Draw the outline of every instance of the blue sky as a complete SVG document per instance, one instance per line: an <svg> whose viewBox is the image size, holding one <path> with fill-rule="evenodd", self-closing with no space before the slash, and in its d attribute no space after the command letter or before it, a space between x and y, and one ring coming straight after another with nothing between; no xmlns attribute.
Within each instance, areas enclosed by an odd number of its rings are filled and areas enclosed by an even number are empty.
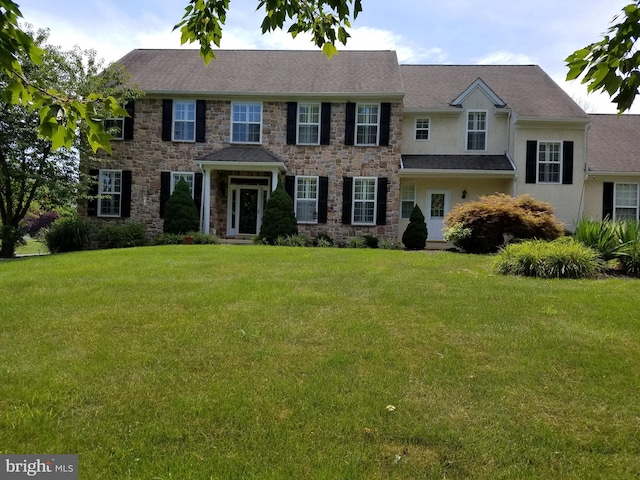
<svg viewBox="0 0 640 480"><path fill-rule="evenodd" d="M363 0L363 11L353 23L352 37L345 48L396 50L400 63L441 64L538 64L589 112L614 113L615 107L606 96L587 96L585 87L576 82L565 83L566 68L563 60L573 51L599 39L609 26L612 18L631 0L538 0L534 2L516 0ZM67 48L77 46L95 49L99 57L113 62L134 48L180 48L180 38L172 29L181 17L189 0L18 0L25 21L36 27L50 29L50 43ZM315 48L307 36L294 39L282 32L260 35L260 26L263 15L255 10L259 0L231 0L221 47L231 49L304 49ZM640 113L639 102L631 112Z"/></svg>

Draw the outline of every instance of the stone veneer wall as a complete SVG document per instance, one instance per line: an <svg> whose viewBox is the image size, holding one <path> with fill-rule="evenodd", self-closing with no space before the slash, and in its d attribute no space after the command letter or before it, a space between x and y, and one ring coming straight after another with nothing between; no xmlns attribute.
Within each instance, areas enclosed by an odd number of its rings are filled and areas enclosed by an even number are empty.
<svg viewBox="0 0 640 480"><path fill-rule="evenodd" d="M323 146L286 145L286 102L273 102L263 101L262 146L282 160L287 167L287 175L319 175L329 177L328 207L328 224L300 225L300 231L313 237L319 232L325 232L340 242L351 236L367 233L383 238L394 239L398 238L399 192L400 141L402 128L402 103L392 103L389 146L371 147L344 146L344 139L346 102L332 103L331 118L331 144ZM135 102L134 139L126 141L113 141L113 157L104 159L103 167L132 170L132 201L130 221L142 222L150 235L161 233L163 221L159 216L160 200L160 171L200 172L196 162L204 156L229 145L231 102L227 100L207 100L205 143L161 141L162 99L145 98ZM364 227L342 224L342 185L344 176L388 177L387 208L387 225ZM226 185L228 176L237 172L212 172L211 185L211 228L223 236L226 232L227 202L220 194L221 185ZM112 219L96 219L98 223L114 222Z"/></svg>

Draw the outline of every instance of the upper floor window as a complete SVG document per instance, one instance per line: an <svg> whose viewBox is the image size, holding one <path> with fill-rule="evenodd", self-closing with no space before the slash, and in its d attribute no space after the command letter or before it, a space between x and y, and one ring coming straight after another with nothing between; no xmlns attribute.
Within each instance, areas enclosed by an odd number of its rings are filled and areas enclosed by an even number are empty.
<svg viewBox="0 0 640 480"><path fill-rule="evenodd" d="M232 126L231 141L235 143L261 143L262 107L261 103L248 103L234 102L232 105Z"/></svg>
<svg viewBox="0 0 640 480"><path fill-rule="evenodd" d="M487 115L486 111L468 111L467 132L467 150L482 151L486 150L487 119Z"/></svg>
<svg viewBox="0 0 640 480"><path fill-rule="evenodd" d="M98 177L98 216L113 217L119 217L121 213L122 181L122 170L100 170Z"/></svg>
<svg viewBox="0 0 640 480"><path fill-rule="evenodd" d="M105 131L111 135L114 140L124 140L124 117L118 117L116 118L108 118L104 120L103 124Z"/></svg>
<svg viewBox="0 0 640 480"><path fill-rule="evenodd" d="M195 141L196 108L196 101L185 101L177 100L173 102L173 141L184 141L191 142Z"/></svg>
<svg viewBox="0 0 640 480"><path fill-rule="evenodd" d="M376 210L377 178L373 177L355 177L353 184L353 217L352 224L374 225L376 220Z"/></svg>
<svg viewBox="0 0 640 480"><path fill-rule="evenodd" d="M379 114L380 104L358 104L356 114L356 145L366 146L378 144Z"/></svg>
<svg viewBox="0 0 640 480"><path fill-rule="evenodd" d="M320 104L302 104L298 104L298 144L318 145L320 142Z"/></svg>
<svg viewBox="0 0 640 480"><path fill-rule="evenodd" d="M615 184L614 205L614 216L613 220L618 221L638 221L638 211L639 203L638 194L639 192L637 183L630 183L628 184L620 183Z"/></svg>
<svg viewBox="0 0 640 480"><path fill-rule="evenodd" d="M417 118L415 122L415 140L422 141L430 140L430 118Z"/></svg>
<svg viewBox="0 0 640 480"><path fill-rule="evenodd" d="M295 197L294 201L295 205L295 215L298 223L317 223L318 219L318 177L314 176L296 176Z"/></svg>
<svg viewBox="0 0 640 480"><path fill-rule="evenodd" d="M171 184L170 193L174 193L173 192L176 186L181 179L184 179L188 186L191 194L192 198L194 198L194 180L195 174L191 172L171 172Z"/></svg>
<svg viewBox="0 0 640 480"><path fill-rule="evenodd" d="M561 164L562 160L561 155L561 142L539 142L538 147L538 183L561 183Z"/></svg>
<svg viewBox="0 0 640 480"><path fill-rule="evenodd" d="M402 184L401 191L401 218L410 218L411 214L416 203L416 182L406 182Z"/></svg>

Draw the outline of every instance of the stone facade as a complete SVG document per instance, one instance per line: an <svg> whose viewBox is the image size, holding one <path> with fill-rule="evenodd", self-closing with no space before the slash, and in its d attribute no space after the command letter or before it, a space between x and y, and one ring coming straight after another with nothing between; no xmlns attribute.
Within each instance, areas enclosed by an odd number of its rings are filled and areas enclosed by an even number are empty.
<svg viewBox="0 0 640 480"><path fill-rule="evenodd" d="M294 99L262 100L262 146L285 164L287 175L328 176L328 216L326 224L310 225L299 225L300 231L312 237L323 231L341 243L349 237L367 233L381 238L394 239L398 237L400 145L402 126L402 102L391 103L389 146L365 147L345 145L345 130L346 100L331 102L330 145L286 145L287 101ZM162 140L162 120L163 102L161 98L146 97L135 101L133 140L112 141L113 155L105 158L102 168L113 168L132 171L131 214L128 220L143 223L149 234L154 235L162 231L163 221L160 217L161 172L203 172L197 164L204 156L230 146L231 120L231 99L206 99L206 130L204 142L179 142ZM342 224L343 177L355 176L384 177L388 179L386 224L374 226L355 226ZM227 195L225 191L229 176L261 176L265 173L244 170L219 170L212 171L209 194L211 201L210 230L223 237L227 235ZM96 218L99 223L117 222L117 219Z"/></svg>

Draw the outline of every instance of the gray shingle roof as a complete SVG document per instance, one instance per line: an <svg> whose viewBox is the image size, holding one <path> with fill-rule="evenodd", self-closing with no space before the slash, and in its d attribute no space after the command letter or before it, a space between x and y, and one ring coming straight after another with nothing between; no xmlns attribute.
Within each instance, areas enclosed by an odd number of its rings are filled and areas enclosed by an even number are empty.
<svg viewBox="0 0 640 480"><path fill-rule="evenodd" d="M640 172L640 115L617 115L595 114L590 116L591 122L589 133L588 156L589 172L616 172L625 173Z"/></svg>
<svg viewBox="0 0 640 480"><path fill-rule="evenodd" d="M197 93L230 94L238 93L319 95L324 94L360 94L402 97L404 90L396 54L392 51L341 51L330 59L320 51L216 50L216 57L206 68L198 50L179 49L173 50L154 50L138 49L132 51L117 62L125 66L141 89L149 93Z"/></svg>
<svg viewBox="0 0 640 480"><path fill-rule="evenodd" d="M481 79L506 103L506 107L512 109L519 117L530 118L576 118L586 120L588 115L538 66L534 65L400 65L405 88L404 105L406 109L425 110L434 110L452 108L449 104L477 79Z"/></svg>
<svg viewBox="0 0 640 480"><path fill-rule="evenodd" d="M403 166L405 170L419 169L446 170L467 170L490 171L514 171L513 165L505 155L402 155Z"/></svg>

